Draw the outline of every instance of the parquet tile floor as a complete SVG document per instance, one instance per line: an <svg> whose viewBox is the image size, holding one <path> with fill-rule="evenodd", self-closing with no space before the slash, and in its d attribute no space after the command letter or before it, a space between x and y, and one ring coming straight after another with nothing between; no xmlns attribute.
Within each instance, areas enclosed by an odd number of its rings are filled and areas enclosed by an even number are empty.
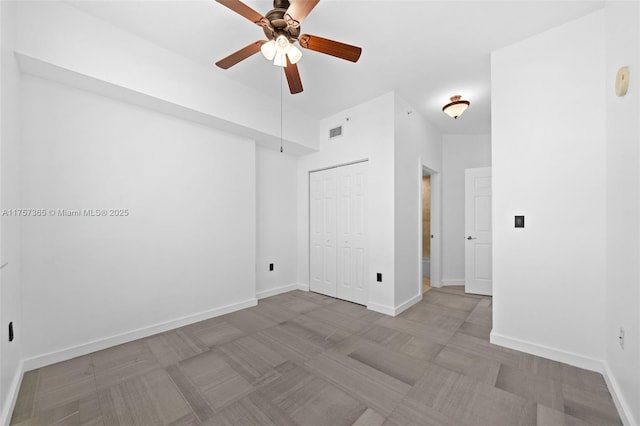
<svg viewBox="0 0 640 426"><path fill-rule="evenodd" d="M492 299L464 294L462 288L433 289L425 293L422 301L395 318L376 313L361 306L313 293L295 291L261 300L257 306L25 373L12 419L12 425L361 425L617 425L622 424L602 376L596 373L490 344Z"/></svg>

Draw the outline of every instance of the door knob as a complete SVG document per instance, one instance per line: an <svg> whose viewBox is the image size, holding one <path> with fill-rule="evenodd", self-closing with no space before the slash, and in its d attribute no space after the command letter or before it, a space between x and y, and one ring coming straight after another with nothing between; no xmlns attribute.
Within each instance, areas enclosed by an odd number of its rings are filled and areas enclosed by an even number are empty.
<svg viewBox="0 0 640 426"><path fill-rule="evenodd" d="M477 238L469 236L465 239L470 240L477 239Z"/></svg>

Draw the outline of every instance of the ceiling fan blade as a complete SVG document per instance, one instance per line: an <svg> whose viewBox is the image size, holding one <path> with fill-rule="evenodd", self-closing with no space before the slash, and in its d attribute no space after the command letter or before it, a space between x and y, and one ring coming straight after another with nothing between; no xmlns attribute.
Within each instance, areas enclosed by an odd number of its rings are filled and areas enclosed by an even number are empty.
<svg viewBox="0 0 640 426"><path fill-rule="evenodd" d="M293 20L297 23L297 27L305 19L312 10L319 2L319 0L291 0L291 3L285 15L287 15Z"/></svg>
<svg viewBox="0 0 640 426"><path fill-rule="evenodd" d="M256 11L239 0L215 0L219 3L223 5L242 16L254 23L260 26L264 26L265 20L268 24L268 22L265 17Z"/></svg>
<svg viewBox="0 0 640 426"><path fill-rule="evenodd" d="M339 58L351 61L352 62L357 62L363 50L359 47L308 34L301 34L298 39L301 47L312 50Z"/></svg>
<svg viewBox="0 0 640 426"><path fill-rule="evenodd" d="M261 45L267 41L265 40L260 40L255 42L254 42L243 48L222 59L216 63L217 66L224 69L227 69L236 64L260 51Z"/></svg>
<svg viewBox="0 0 640 426"><path fill-rule="evenodd" d="M287 79L291 94L302 93L303 89L299 72L296 64L292 64L287 57L287 66L283 68Z"/></svg>

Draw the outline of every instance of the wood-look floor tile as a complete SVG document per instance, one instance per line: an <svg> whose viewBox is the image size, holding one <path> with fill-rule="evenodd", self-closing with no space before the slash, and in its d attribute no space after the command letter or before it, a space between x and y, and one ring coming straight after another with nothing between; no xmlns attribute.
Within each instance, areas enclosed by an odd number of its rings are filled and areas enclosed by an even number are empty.
<svg viewBox="0 0 640 426"><path fill-rule="evenodd" d="M247 395L254 389L252 385L239 374L227 363L222 354L211 352L206 352L181 362L179 366L189 380L198 390L200 394L215 411Z"/></svg>
<svg viewBox="0 0 640 426"><path fill-rule="evenodd" d="M464 293L464 286L430 290L421 301L394 319L353 304L310 292L294 291L267 298L256 306L30 372L25 373L12 418L12 425L163 425L182 426L211 425L380 425L454 425L458 426L501 425L619 425L620 418L601 374L490 344L492 298Z"/></svg>
<svg viewBox="0 0 640 426"><path fill-rule="evenodd" d="M369 326L369 322L362 320L326 307L323 307L307 313L303 316L323 322L338 329L342 330L350 334L358 332Z"/></svg>
<svg viewBox="0 0 640 426"><path fill-rule="evenodd" d="M300 313L290 309L283 305L275 302L273 302L268 299L263 300L259 301L257 306L253 308L255 312L277 323L281 323L291 319L301 314Z"/></svg>
<svg viewBox="0 0 640 426"><path fill-rule="evenodd" d="M423 376L407 395L406 399L428 406L438 411L459 424L515 425L519 423L527 403L525 399L480 382L474 379L441 367L431 363Z"/></svg>
<svg viewBox="0 0 640 426"><path fill-rule="evenodd" d="M366 365L347 356L330 351L326 351L315 357L306 364L311 371L339 387L371 408L386 416L391 412L411 388L408 384Z"/></svg>
<svg viewBox="0 0 640 426"><path fill-rule="evenodd" d="M219 425L230 426L249 425L282 426L295 426L296 424L285 412L275 405L256 393L252 393L223 409L211 419L203 424L203 426L215 426Z"/></svg>
<svg viewBox="0 0 640 426"><path fill-rule="evenodd" d="M156 369L162 369L162 367L146 344L144 340L138 340L91 354L91 358L94 368L95 380L98 390L110 387L133 378L150 372Z"/></svg>
<svg viewBox="0 0 640 426"><path fill-rule="evenodd" d="M430 325L409 320L399 317L384 317L377 321L376 324L403 332L427 341L432 341L441 344L446 344L450 340L454 333L454 332L438 328Z"/></svg>
<svg viewBox="0 0 640 426"><path fill-rule="evenodd" d="M430 304L466 312L471 312L482 299L465 295L460 295L447 293L438 291L434 292L431 291L424 294L423 301L425 303Z"/></svg>
<svg viewBox="0 0 640 426"><path fill-rule="evenodd" d="M563 384L564 412L569 415L577 418L592 424L603 425L618 425L622 424L618 415L617 410L610 396L598 390L585 386L578 388L567 384Z"/></svg>
<svg viewBox="0 0 640 426"><path fill-rule="evenodd" d="M167 373L163 370L155 370L146 374L138 376L99 392L100 403L105 423L109 425L168 425L191 413L191 409Z"/></svg>
<svg viewBox="0 0 640 426"><path fill-rule="evenodd" d="M262 388L260 394L278 406L285 412L297 423L303 425L351 425L365 412L366 406L340 389L319 378L300 366L290 364L282 369L282 374L277 380Z"/></svg>
<svg viewBox="0 0 640 426"><path fill-rule="evenodd" d="M428 324L435 327L454 332L465 322L465 318L458 318L454 316L441 313L439 308L430 308L428 304L419 304L415 308L404 312L400 317L417 322ZM460 312L466 317L466 312Z"/></svg>
<svg viewBox="0 0 640 426"><path fill-rule="evenodd" d="M273 379L279 375L274 368L288 360L275 351L271 349L257 340L252 336L248 336L233 341L218 348L228 364L251 384L257 386Z"/></svg>
<svg viewBox="0 0 640 426"><path fill-rule="evenodd" d="M468 316L466 322L483 326L492 327L492 310L490 306L492 300L488 299L481 299L478 303Z"/></svg>
<svg viewBox="0 0 640 426"><path fill-rule="evenodd" d="M202 422L213 417L215 413L195 386L178 366L174 365L167 368L167 372L191 408L198 421Z"/></svg>
<svg viewBox="0 0 640 426"><path fill-rule="evenodd" d="M243 331L224 321L218 321L214 322L208 321L185 327L186 333L192 336L204 345L210 348L224 344L246 335Z"/></svg>
<svg viewBox="0 0 640 426"><path fill-rule="evenodd" d="M340 342L348 337L352 334L343 328L315 318L310 317L304 314L282 324L282 326L290 332L325 348L329 348Z"/></svg>
<svg viewBox="0 0 640 426"><path fill-rule="evenodd" d="M325 347L299 335L305 331L291 325L287 327L283 325L263 330L254 334L254 338L275 351L285 358L296 363L303 364L314 356L323 351Z"/></svg>
<svg viewBox="0 0 640 426"><path fill-rule="evenodd" d="M341 313L355 318L361 321L369 323L373 322L383 317L385 315L368 309L364 306L340 300L335 300L335 301L325 306L327 309Z"/></svg>
<svg viewBox="0 0 640 426"><path fill-rule="evenodd" d="M411 337L408 342L402 345L399 350L404 353L415 358L418 358L426 360L432 360L440 353L444 346L435 342L415 337Z"/></svg>
<svg viewBox="0 0 640 426"><path fill-rule="evenodd" d="M498 388L520 396L530 401L534 401L538 403L557 410L564 411L564 403L562 385L558 382L548 378L527 374L516 368L505 365L501 365L495 385Z"/></svg>
<svg viewBox="0 0 640 426"><path fill-rule="evenodd" d="M170 423L168 426L198 426L202 425L202 423L195 414L192 413L185 416Z"/></svg>
<svg viewBox="0 0 640 426"><path fill-rule="evenodd" d="M491 326L481 325L465 322L459 327L458 332L470 335L477 338L484 340L489 341L492 328Z"/></svg>
<svg viewBox="0 0 640 426"><path fill-rule="evenodd" d="M319 308L328 303L325 299L313 296L309 297L303 292L291 292L272 297L274 302L280 304L290 310L299 313L305 313Z"/></svg>
<svg viewBox="0 0 640 426"><path fill-rule="evenodd" d="M399 350L412 339L412 335L380 325L376 323L361 332L361 336L388 348L394 350Z"/></svg>
<svg viewBox="0 0 640 426"><path fill-rule="evenodd" d="M411 399L405 398L393 411L383 424L386 426L460 426L460 423L429 406Z"/></svg>
<svg viewBox="0 0 640 426"><path fill-rule="evenodd" d="M373 368L383 373L406 383L412 385L421 377L427 365L426 361L406 355L402 353L390 350L385 347L369 341L365 339L361 339L355 348L348 356Z"/></svg>
<svg viewBox="0 0 640 426"><path fill-rule="evenodd" d="M554 425L563 426L586 426L590 424L579 419L569 415L561 411L553 409L543 405L536 405L536 422L528 424L534 424L538 426L556 426Z"/></svg>
<svg viewBox="0 0 640 426"><path fill-rule="evenodd" d="M365 412L353 423L353 426L381 426L385 421L385 417L378 413L374 410L368 407Z"/></svg>
<svg viewBox="0 0 640 426"><path fill-rule="evenodd" d="M563 383L576 388L590 389L593 391L599 391L608 394L609 392L606 383L602 374L596 372L583 369L566 364L561 364L561 375Z"/></svg>
<svg viewBox="0 0 640 426"><path fill-rule="evenodd" d="M252 308L237 311L223 316L224 320L236 328L247 334L253 333L257 331L277 325L278 323L269 319L266 317L252 310Z"/></svg>
<svg viewBox="0 0 640 426"><path fill-rule="evenodd" d="M66 425L103 426L102 414L98 399L97 394L93 394L79 400L57 406L57 407L35 412L33 416L20 422L16 422L12 419L12 425L21 426L46 426L51 425L62 426Z"/></svg>
<svg viewBox="0 0 640 426"><path fill-rule="evenodd" d="M456 333L448 343L449 346L465 350L486 358L497 361L502 364L505 364L517 367L521 363L522 353L506 348L492 344L488 341L480 339L464 333Z"/></svg>
<svg viewBox="0 0 640 426"><path fill-rule="evenodd" d="M445 347L439 353L433 361L437 365L459 373L463 375L471 377L490 386L494 386L500 370L501 364L497 361L482 357L465 350L453 347Z"/></svg>
<svg viewBox="0 0 640 426"><path fill-rule="evenodd" d="M17 424L25 421L34 416L36 392L40 377L40 369L24 373L21 385L15 405L11 420L11 424Z"/></svg>
<svg viewBox="0 0 640 426"><path fill-rule="evenodd" d="M147 345L161 365L166 367L174 364L208 350L207 346L200 342L191 338L187 333L180 329L155 335L145 339Z"/></svg>
<svg viewBox="0 0 640 426"><path fill-rule="evenodd" d="M54 364L43 368L39 370L39 380L37 390L38 397L35 403L35 410L42 411L66 404L80 399L89 394L96 393L96 387L91 360L90 356L82 356L66 361Z"/></svg>

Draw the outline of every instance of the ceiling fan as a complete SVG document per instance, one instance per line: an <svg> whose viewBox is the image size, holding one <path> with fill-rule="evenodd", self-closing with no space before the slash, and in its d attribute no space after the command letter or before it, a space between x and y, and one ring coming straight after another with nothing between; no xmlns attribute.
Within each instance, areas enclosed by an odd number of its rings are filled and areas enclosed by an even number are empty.
<svg viewBox="0 0 640 426"><path fill-rule="evenodd" d="M260 51L267 58L283 68L287 79L291 94L301 93L303 89L297 65L303 53L293 44L297 41L301 47L353 62L357 62L361 54L362 48L308 34L300 34L300 25L320 0L274 0L273 9L264 16L239 0L215 0L262 28L268 40L258 40L222 59L215 64L221 68L227 69Z"/></svg>

